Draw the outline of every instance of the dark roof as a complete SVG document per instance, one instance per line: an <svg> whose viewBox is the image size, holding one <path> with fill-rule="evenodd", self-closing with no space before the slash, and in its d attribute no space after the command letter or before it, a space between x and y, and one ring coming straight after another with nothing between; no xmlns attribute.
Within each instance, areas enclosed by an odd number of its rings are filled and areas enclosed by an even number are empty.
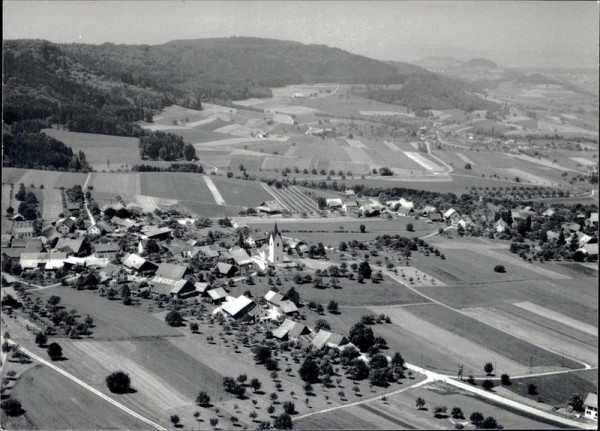
<svg viewBox="0 0 600 431"><path fill-rule="evenodd" d="M188 269L186 266L179 265L175 264L165 263L160 263L156 272L156 275L166 278L175 279L180 279L184 276Z"/></svg>

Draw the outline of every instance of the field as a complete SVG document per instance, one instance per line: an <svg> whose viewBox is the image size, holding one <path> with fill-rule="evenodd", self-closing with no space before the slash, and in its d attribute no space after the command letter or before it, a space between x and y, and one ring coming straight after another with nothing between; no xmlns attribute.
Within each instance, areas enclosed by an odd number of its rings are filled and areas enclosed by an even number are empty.
<svg viewBox="0 0 600 431"><path fill-rule="evenodd" d="M12 392L13 397L21 401L26 412L23 416L12 418L2 415L3 428L10 429L91 429L138 429L147 428L147 424L126 413L55 371L41 365L37 365L24 371ZM57 388L60 388L61 396L57 396Z"/></svg>
<svg viewBox="0 0 600 431"><path fill-rule="evenodd" d="M155 337L176 336L181 335L177 331L143 311L123 305L118 301L111 301L104 297L100 297L96 292L86 291L79 291L66 287L55 287L47 289L30 292L34 298L39 297L45 302L51 294L61 296L61 304L67 311L73 309L77 310L78 314L84 317L88 314L93 317L95 326L92 330L92 340L120 340L144 337Z"/></svg>
<svg viewBox="0 0 600 431"><path fill-rule="evenodd" d="M322 414L312 416L300 420L294 424L296 429L450 429L459 423L470 429L472 425L468 419L472 412L477 411L481 412L485 417L492 416L506 429L553 429L554 427L527 417L499 408L483 399L478 398L442 383L434 383L389 396L385 402L380 400L346 409L337 410ZM433 407L442 405L447 407L450 412L454 406L461 408L466 419L435 418L433 414ZM418 397L424 399L426 403L424 410L417 410L414 403Z"/></svg>
<svg viewBox="0 0 600 431"><path fill-rule="evenodd" d="M139 174L140 194L145 195L173 199L184 201L215 203L214 197L204 180L202 175L194 174L173 173L161 172L143 172Z"/></svg>
<svg viewBox="0 0 600 431"><path fill-rule="evenodd" d="M276 187L265 186L265 189L271 194L273 198L285 207L289 211L293 213L303 213L301 212L312 213L318 211L318 207L315 201L310 197L303 193L297 188L294 186L290 186L286 188L277 189Z"/></svg>
<svg viewBox="0 0 600 431"><path fill-rule="evenodd" d="M76 184L83 185L87 177L87 174L81 173L50 171L22 169L20 168L10 168L4 167L2 170L2 180L3 184L13 184L17 185L23 183L27 186L33 185L39 188L41 184L46 188L58 188L62 187L69 188Z"/></svg>
<svg viewBox="0 0 600 431"><path fill-rule="evenodd" d="M37 196L40 203L40 210L43 219L48 220L55 220L59 218L59 214L63 212L62 196L60 190L56 189L50 189L46 188L42 189L36 188L34 190Z"/></svg>
<svg viewBox="0 0 600 431"><path fill-rule="evenodd" d="M44 133L62 142L66 145L72 148L74 152L83 151L89 164L97 171L123 169L125 164L130 165L142 163L139 152L138 143L138 139L126 137L73 132L64 130L52 129L43 129Z"/></svg>
<svg viewBox="0 0 600 431"><path fill-rule="evenodd" d="M257 182L241 180L230 179L219 176L210 176L213 182L228 205L248 207L255 207L266 201L271 200L272 196Z"/></svg>

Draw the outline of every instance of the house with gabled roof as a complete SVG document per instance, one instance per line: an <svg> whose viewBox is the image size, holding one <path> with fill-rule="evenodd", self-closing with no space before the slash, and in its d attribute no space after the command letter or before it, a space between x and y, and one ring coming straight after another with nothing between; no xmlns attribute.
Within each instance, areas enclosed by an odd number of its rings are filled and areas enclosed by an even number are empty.
<svg viewBox="0 0 600 431"><path fill-rule="evenodd" d="M341 209L343 205L342 199L340 198L327 198L326 201L326 205L328 209L334 210Z"/></svg>
<svg viewBox="0 0 600 431"><path fill-rule="evenodd" d="M342 207L342 211L346 213L350 212L355 211L359 208L358 204L356 200L348 200L343 203Z"/></svg>
<svg viewBox="0 0 600 431"><path fill-rule="evenodd" d="M234 266L228 263L222 262L218 262L216 266L217 270L219 274L226 277L230 277L234 276L237 270Z"/></svg>
<svg viewBox="0 0 600 431"><path fill-rule="evenodd" d="M87 254L87 249L83 247L83 242L84 242L82 238L75 239L67 238L60 238L55 245L55 249L58 251L67 253L67 255L73 255L79 257L83 256Z"/></svg>
<svg viewBox="0 0 600 431"><path fill-rule="evenodd" d="M94 255L99 258L103 258L114 259L119 252L120 248L119 244L115 242L109 242L107 243L99 243L94 246Z"/></svg>
<svg viewBox="0 0 600 431"><path fill-rule="evenodd" d="M345 345L349 344L349 340L345 336L320 329L311 343L316 349L331 348L341 349Z"/></svg>
<svg viewBox="0 0 600 431"><path fill-rule="evenodd" d="M584 407L584 417L591 420L597 421L598 419L597 393L588 393L583 403Z"/></svg>
<svg viewBox="0 0 600 431"><path fill-rule="evenodd" d="M502 219L500 219L494 223L494 230L498 233L500 233L506 231L509 227L507 223Z"/></svg>
<svg viewBox="0 0 600 431"><path fill-rule="evenodd" d="M279 202L275 200L270 200L272 201L266 201L262 203L257 207L256 208L257 212L261 213L272 214L281 214L285 209Z"/></svg>
<svg viewBox="0 0 600 431"><path fill-rule="evenodd" d="M57 231L61 233L62 235L66 235L73 231L75 227L76 221L77 219L74 217L67 217L57 221L55 226Z"/></svg>
<svg viewBox="0 0 600 431"><path fill-rule="evenodd" d="M234 299L226 301L222 306L222 310L234 319L238 319L243 318L245 314L246 314L257 305L253 300L249 298L244 295L240 295L240 296Z"/></svg>
<svg viewBox="0 0 600 431"><path fill-rule="evenodd" d="M99 274L100 282L103 283L123 283L127 281L127 273L121 265L115 265L110 263L100 270Z"/></svg>
<svg viewBox="0 0 600 431"><path fill-rule="evenodd" d="M219 304L223 302L227 297L227 292L222 287L218 287L218 288L208 290L207 293L213 304Z"/></svg>
<svg viewBox="0 0 600 431"><path fill-rule="evenodd" d="M300 338L300 336L310 334L312 331L305 325L290 319L286 318L281 324L281 325L272 332L273 337L283 341L290 340L296 340Z"/></svg>
<svg viewBox="0 0 600 431"><path fill-rule="evenodd" d="M131 254L131 253L124 256L122 262L123 266L124 266L130 270L144 275L151 275L155 273L158 268L157 265L147 260L136 254Z"/></svg>

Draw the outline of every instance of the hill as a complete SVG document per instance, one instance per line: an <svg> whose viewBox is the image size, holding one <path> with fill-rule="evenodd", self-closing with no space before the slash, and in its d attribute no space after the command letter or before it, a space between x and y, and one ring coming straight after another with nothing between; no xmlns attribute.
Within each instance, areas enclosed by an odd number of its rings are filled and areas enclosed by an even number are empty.
<svg viewBox="0 0 600 431"><path fill-rule="evenodd" d="M64 124L72 131L137 136L141 133L132 123L150 115L152 111L174 103L193 108L200 108L200 101L211 100L224 101L271 96L270 88L294 84L322 82L375 84L405 84L410 77L410 92L426 91L432 81L441 89L436 96L446 106L453 107L465 90L420 67L404 63L387 63L321 45L307 45L295 42L255 38L235 37L219 39L178 40L159 45L116 45L56 44L40 40L7 40L4 47L4 75L5 89L4 112L5 122L52 117L52 122ZM413 103L413 97L405 98L410 108L420 107L423 103Z"/></svg>

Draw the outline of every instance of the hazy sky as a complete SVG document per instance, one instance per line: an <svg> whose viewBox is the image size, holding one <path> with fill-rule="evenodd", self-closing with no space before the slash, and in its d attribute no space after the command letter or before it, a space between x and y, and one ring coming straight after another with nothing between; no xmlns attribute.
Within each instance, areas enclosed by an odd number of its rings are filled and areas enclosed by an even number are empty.
<svg viewBox="0 0 600 431"><path fill-rule="evenodd" d="M466 59L476 56L486 57L502 64L515 66L598 67L599 55L599 5L597 1L575 2L542 1L498 2L493 1L377 2L373 1L295 2L122 1L79 2L75 1L3 1L3 35L5 39L36 38L58 42L158 44L177 39L240 36L249 36L293 40L305 43L324 44L382 60L414 61L429 55L448 55Z"/></svg>

